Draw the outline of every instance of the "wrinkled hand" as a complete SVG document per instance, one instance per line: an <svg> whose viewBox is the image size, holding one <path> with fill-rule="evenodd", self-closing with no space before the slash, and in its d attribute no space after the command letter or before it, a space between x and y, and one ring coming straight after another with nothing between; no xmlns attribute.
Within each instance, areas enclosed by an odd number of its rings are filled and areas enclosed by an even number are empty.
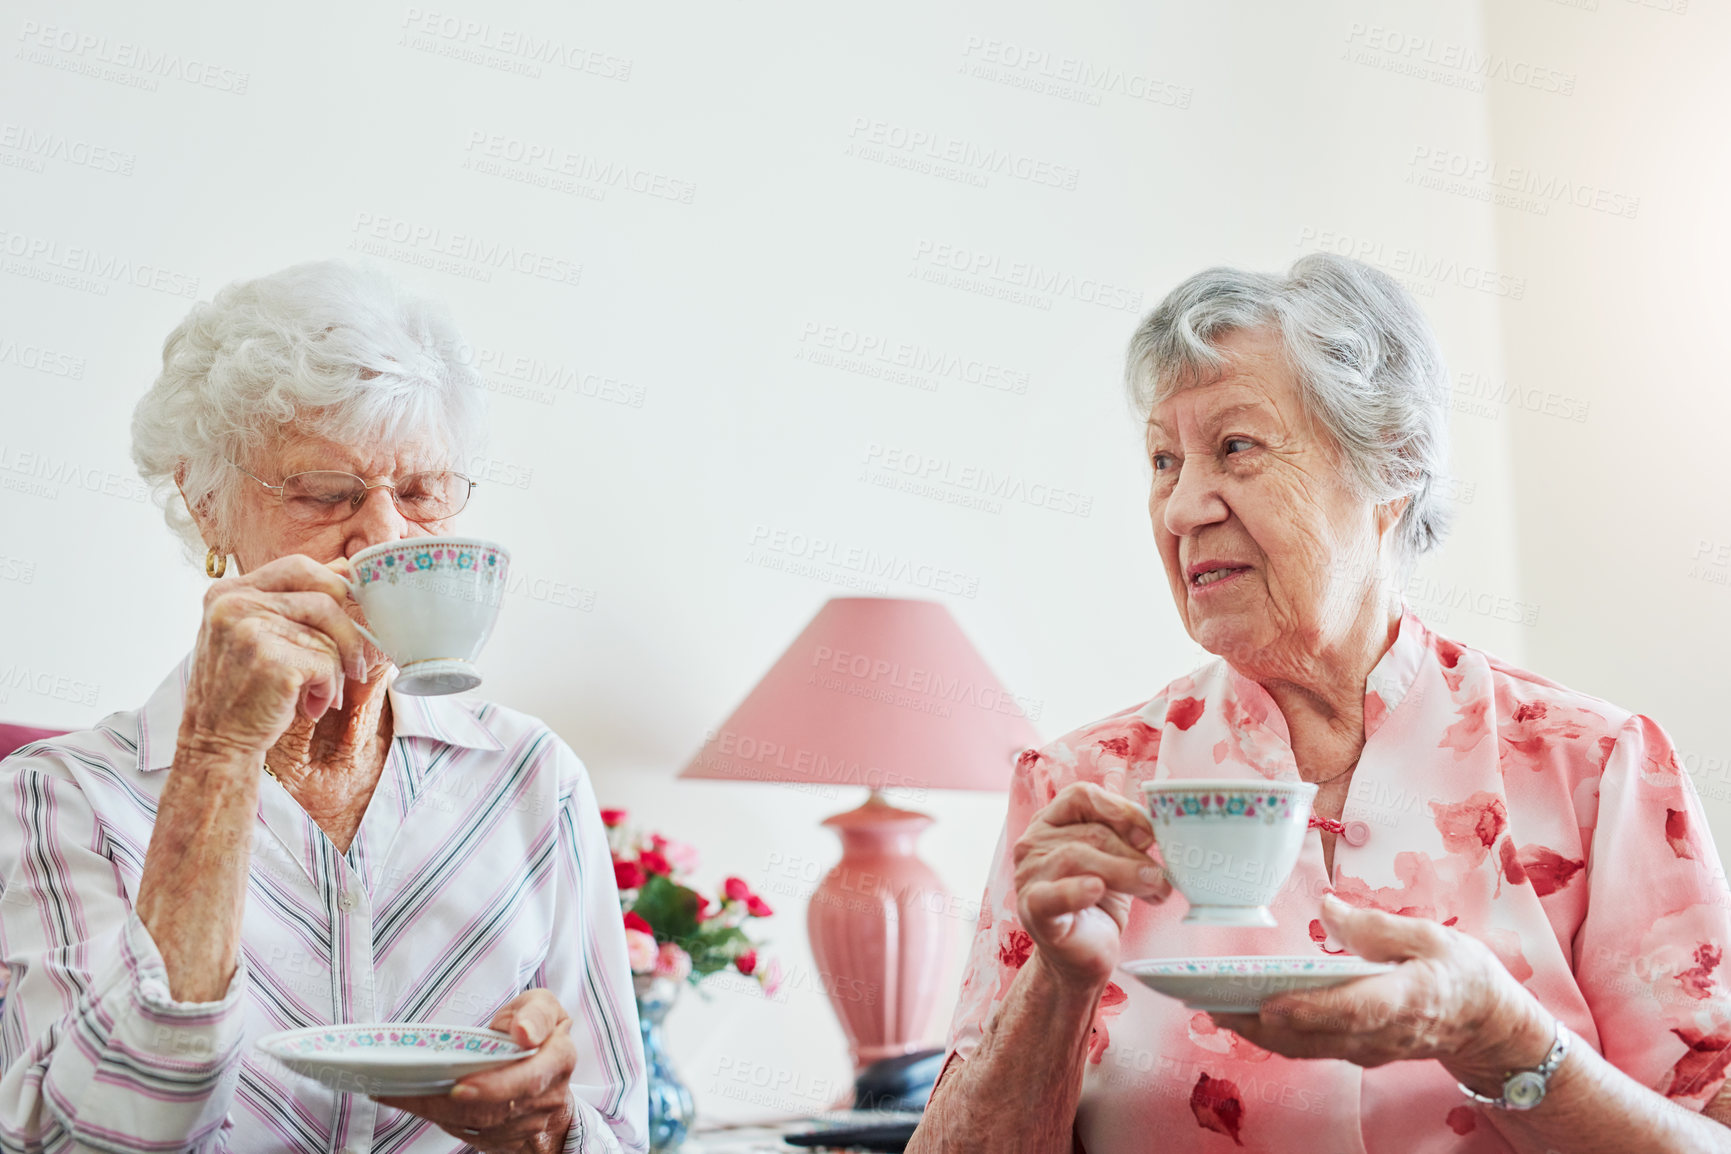
<svg viewBox="0 0 1731 1154"><path fill-rule="evenodd" d="M572 1120L567 1089L576 1064L576 1050L570 1035L571 1019L557 999L546 989L533 989L514 998L489 1022L489 1028L509 1033L520 1046L540 1048L533 1055L509 1065L469 1076L459 1081L448 1094L411 1097L378 1097L379 1102L432 1121L454 1137L488 1154L542 1154L560 1149Z"/></svg>
<svg viewBox="0 0 1731 1154"><path fill-rule="evenodd" d="M1331 894L1321 903L1325 928L1349 951L1368 960L1399 963L1393 971L1322 990L1278 995L1263 1002L1258 1014L1212 1014L1213 1020L1259 1046L1290 1058L1336 1058L1369 1068L1400 1060L1437 1058L1456 1079L1484 1093L1496 1095L1509 1071L1538 1065L1551 1045L1554 1020L1481 941L1430 920L1352 908Z"/></svg>
<svg viewBox="0 0 1731 1154"><path fill-rule="evenodd" d="M1127 923L1132 896L1158 902L1169 896L1172 888L1161 861L1150 853L1154 846L1153 827L1146 813L1123 797L1092 783L1076 782L1062 788L1052 802L1035 814L1013 848L1018 917L1056 977L1079 986L1100 985L1108 980L1119 959L1120 936Z"/></svg>
<svg viewBox="0 0 1731 1154"><path fill-rule="evenodd" d="M322 564L303 554L292 554L275 559L249 573L213 582L207 589L181 730L201 741L257 752L272 747L300 713L316 721L327 709L341 706L346 676L367 677L369 648L346 611L350 600L346 579L352 569L346 558Z"/></svg>

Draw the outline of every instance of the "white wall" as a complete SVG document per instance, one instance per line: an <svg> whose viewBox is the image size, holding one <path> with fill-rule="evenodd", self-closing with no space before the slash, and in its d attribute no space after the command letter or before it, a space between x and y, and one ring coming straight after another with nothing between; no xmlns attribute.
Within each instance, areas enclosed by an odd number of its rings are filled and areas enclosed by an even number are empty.
<svg viewBox="0 0 1731 1154"><path fill-rule="evenodd" d="M1731 73L1724 66L1731 39L1731 7L1697 0L1602 0L1593 11L1539 4L1489 5L1491 34L1511 55L1554 60L1581 77L1572 99L1550 100L1516 90L1499 91L1492 105L1496 157L1530 171L1529 181L1568 184L1585 206L1553 200L1543 216L1524 206L1502 213L1498 246L1509 265L1530 272L1534 285L1526 300L1507 304L1503 325L1509 379L1576 402L1511 413L1522 585L1541 612L1528 644L1530 662L1557 679L1649 714L1668 729L1703 798L1723 855L1731 841L1731 736L1724 645L1731 632L1731 506L1719 438L1731 419L1724 341L1730 304L1731 228L1724 207L1731 165L1722 144L1725 110L1731 107ZM1557 419L1564 407L1588 419Z"/></svg>
<svg viewBox="0 0 1731 1154"><path fill-rule="evenodd" d="M268 24L245 10L25 4L9 17L0 104L0 719L76 726L139 703L193 640L202 576L183 562L130 468L126 422L187 299L99 275L109 258L159 269L204 299L225 281L357 248L451 304L477 348L507 367L520 356L577 382L534 398L495 393L493 445L468 529L505 540L542 595L510 600L486 660L488 695L546 718L589 762L602 798L703 849L710 881L733 872L759 881L782 912L768 927L794 978L786 1001L765 1006L734 988L680 1009L670 1025L675 1053L711 1116L820 1105L848 1076L841 1035L809 969L801 897L838 851L818 819L859 800L776 787L674 782L672 776L847 574L793 575L771 544L801 534L957 572L973 595L944 597L1011 690L1037 702L1046 736L1143 699L1199 657L1171 611L1148 531L1137 435L1117 389L1121 351L1139 315L1182 277L1214 262L1274 269L1323 246L1406 271L1455 365L1493 380L1540 371L1536 349L1576 340L1564 297L1601 291L1596 263L1564 267L1522 246L1543 221L1408 180L1424 147L1490 157L1503 146L1506 107L1522 125L1565 125L1590 167L1598 118L1584 78L1615 88L1660 66L1613 52L1530 50L1582 74L1575 96L1507 91L1454 69L1416 77L1392 45L1419 35L1437 52L1484 50L1477 8L1443 4L1159 4L876 6L869 13L748 0L653 10L535 1L440 10L489 27L475 38L546 37L596 53L530 76L502 70L510 55L404 26L413 8L310 4ZM1685 420L1649 429L1614 402L1635 390L1607 374L1585 426L1563 430L1462 411L1454 427L1461 518L1450 546L1421 570L1415 601L1446 633L1647 708L1704 748L1725 748L1679 589L1667 587L1635 625L1598 611L1638 562L1551 564L1561 532L1527 538L1536 511L1559 507L1581 540L1637 544L1603 499L1567 504L1566 493L1612 488L1603 459L1618 432L1638 428L1654 461L1701 424L1701 386L1679 398ZM985 511L872 485L866 466L891 450L980 467L1088 497L1086 517L1017 503ZM1599 233L1631 267L1648 244L1717 224L1684 176L1682 132L1628 156L1628 180L1669 209ZM1019 393L944 376L916 388L822 362L825 326L993 366L1026 385ZM961 896L977 896L1003 813L1000 796L936 795L923 853ZM980 186L859 155L877 121L889 132L1014 152L1071 189L994 172ZM493 135L628 168L674 199L619 187L540 188L478 166ZM922 278L940 245L1061 274L1079 287L1022 304ZM1588 16L1528 0L1533 22L1580 20L1613 43L1625 23L1693 44L1699 74L1725 31L1702 14L1663 18L1619 0ZM433 269L435 243L379 240L377 222L582 265L575 286L460 258ZM1710 440L1658 541L1680 571L1694 534L1731 541L1708 484ZM218 66L213 87L91 59L124 43ZM731 1073L761 1067L793 1083L778 1102L742 1101ZM1041 92L1027 54L1106 78ZM28 138L107 149L95 166L7 147ZM1638 330L1665 331L1658 309L1621 329L1606 305L1599 336L1624 351ZM74 357L75 379L22 364L26 346ZM1670 680L1609 675L1653 656ZM1592 666L1570 638L1596 636L1611 656ZM1723 613L1722 589L1671 581ZM877 592L929 596L917 582L887 581ZM43 282L83 262L85 284Z"/></svg>

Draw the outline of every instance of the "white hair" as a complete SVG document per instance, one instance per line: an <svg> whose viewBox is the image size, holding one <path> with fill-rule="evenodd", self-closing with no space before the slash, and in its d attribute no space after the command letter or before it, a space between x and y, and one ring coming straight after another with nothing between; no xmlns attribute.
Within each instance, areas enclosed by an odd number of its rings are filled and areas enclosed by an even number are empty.
<svg viewBox="0 0 1731 1154"><path fill-rule="evenodd" d="M132 455L171 526L195 556L206 548L185 502L209 509L219 549L231 548L241 486L254 484L227 462L258 462L290 429L352 445L391 443L409 437L432 437L462 463L480 452L485 440L486 396L468 349L442 304L411 294L384 272L335 260L299 264L266 276L232 283L194 307L164 342L162 372L133 411ZM182 466L185 501L174 482Z"/></svg>
<svg viewBox="0 0 1731 1154"><path fill-rule="evenodd" d="M1446 536L1451 516L1442 492L1448 475L1448 379L1438 341L1414 300L1392 277L1361 262L1318 252L1298 259L1285 277L1218 266L1196 274L1172 290L1141 323L1129 344L1124 384L1144 420L1155 406L1179 390L1216 379L1228 360L1215 346L1230 333L1262 329L1277 334L1299 381L1306 410L1334 437L1356 491L1378 503L1410 497L1396 530L1396 557L1402 573Z"/></svg>

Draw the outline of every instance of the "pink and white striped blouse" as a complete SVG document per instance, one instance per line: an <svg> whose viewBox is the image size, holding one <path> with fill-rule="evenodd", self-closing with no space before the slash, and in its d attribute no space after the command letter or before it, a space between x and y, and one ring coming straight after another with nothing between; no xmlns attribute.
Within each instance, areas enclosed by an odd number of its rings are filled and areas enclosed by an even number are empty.
<svg viewBox="0 0 1731 1154"><path fill-rule="evenodd" d="M342 854L275 780L262 782L239 967L222 1001L192 1005L171 1000L161 957L132 907L160 795L172 761L192 662L190 653L139 711L114 713L87 730L25 746L0 766L0 959L12 972L0 1023L0 1148L7 1150L422 1152L466 1150L464 1143L414 1116L293 1074L252 1047L265 1033L320 1024L399 1020L484 1026L506 1002L530 987L551 989L572 1016L578 1064L570 1084L574 1118L564 1149L569 1152L642 1151L646 1145L647 1103L644 1061L613 871L596 801L585 768L566 744L535 718L486 702L389 694L395 735L379 785L348 853Z"/></svg>

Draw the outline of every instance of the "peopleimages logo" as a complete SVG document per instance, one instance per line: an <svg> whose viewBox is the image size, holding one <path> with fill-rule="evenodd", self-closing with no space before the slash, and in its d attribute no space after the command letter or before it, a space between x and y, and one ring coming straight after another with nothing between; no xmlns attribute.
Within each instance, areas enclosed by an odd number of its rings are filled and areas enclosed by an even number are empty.
<svg viewBox="0 0 1731 1154"><path fill-rule="evenodd" d="M898 340L883 333L812 321L803 326L795 358L864 375L885 377L928 391L936 390L939 378L946 378L1020 396L1028 392L1031 374L980 358L969 358L919 343ZM899 377L894 370L906 370Z"/></svg>
<svg viewBox="0 0 1731 1154"><path fill-rule="evenodd" d="M1040 508L1085 517L1091 514L1092 496L1059 486L938 456L872 442L866 448L863 463L867 471L864 479L883 485L886 478L899 478L981 497L988 502L987 511L998 512L997 501L1018 502Z"/></svg>
<svg viewBox="0 0 1731 1154"><path fill-rule="evenodd" d="M881 789L923 789L927 781L896 771L888 771L842 755L832 757L821 752L789 746L729 730L706 734L706 744L713 742L713 749L700 764L723 768L736 775L756 769L759 775L769 773L796 773L808 784L825 783Z"/></svg>
<svg viewBox="0 0 1731 1154"><path fill-rule="evenodd" d="M0 441L0 484L19 478L38 483L33 488L34 494L56 498L60 495L57 486L63 485L135 502L148 501L149 488L141 479L35 450L21 450Z"/></svg>
<svg viewBox="0 0 1731 1154"><path fill-rule="evenodd" d="M518 69L538 78L540 64L551 65L600 78L624 82L630 79L633 60L548 36L539 36L531 31L409 6L401 22L407 46L423 50L447 49L438 53L477 63L490 63L484 56L492 54L516 64Z"/></svg>
<svg viewBox="0 0 1731 1154"><path fill-rule="evenodd" d="M1079 302L1132 313L1141 308L1142 292L1024 261L1007 260L993 253L923 238L916 240L913 257L914 274L933 283L968 289L1049 309L1052 297L1066 297Z"/></svg>
<svg viewBox="0 0 1731 1154"><path fill-rule="evenodd" d="M0 669L0 700L5 700L9 691L20 691L55 700L90 706L96 705L101 689L100 685L62 674L32 668L26 665L14 663Z"/></svg>
<svg viewBox="0 0 1731 1154"><path fill-rule="evenodd" d="M563 363L551 361L528 354L492 346L463 344L458 351L459 362L473 367L487 379L485 386L489 391L503 391L551 405L560 392L640 409L644 406L646 387ZM492 378L499 378L523 387L499 389Z"/></svg>
<svg viewBox="0 0 1731 1154"><path fill-rule="evenodd" d="M388 216L363 211L356 214L349 245L354 250L487 282L495 269L507 269L539 279L575 286L581 282L583 264L528 248Z"/></svg>
<svg viewBox="0 0 1731 1154"><path fill-rule="evenodd" d="M1349 60L1481 92L1485 80L1494 80L1561 95L1572 95L1576 82L1576 74L1452 42L1375 24L1349 22L1346 37Z"/></svg>
<svg viewBox="0 0 1731 1154"><path fill-rule="evenodd" d="M930 591L969 598L977 597L980 577L943 566L840 541L831 537L815 535L759 523L750 532L746 561L765 568L854 587L878 594L887 593L886 581L894 581Z"/></svg>
<svg viewBox="0 0 1731 1154"><path fill-rule="evenodd" d="M1613 216L1634 219L1639 211L1640 198L1590 182L1575 180L1526 165L1513 165L1494 159L1473 156L1439 147L1417 145L1409 160L1409 181L1428 188L1427 178L1448 178L1487 194L1503 192L1529 197L1543 210L1551 203L1563 203ZM1435 184L1444 191L1453 191L1444 184Z"/></svg>
<svg viewBox="0 0 1731 1154"><path fill-rule="evenodd" d="M865 687L894 689L947 705L964 705L990 712L1038 720L1041 710L1040 704L991 686L891 659L818 645L813 651L811 664L814 675L826 673L844 676ZM856 687L850 686L846 691L853 692Z"/></svg>
<svg viewBox="0 0 1731 1154"><path fill-rule="evenodd" d="M1421 296L1434 296L1436 283L1452 284L1462 288L1512 300L1523 300L1527 282L1525 277L1512 275L1472 262L1428 253L1415 247L1391 247L1378 240L1307 226L1300 229L1297 247L1313 248L1370 264L1403 281L1410 290Z"/></svg>
<svg viewBox="0 0 1731 1154"><path fill-rule="evenodd" d="M620 188L649 197L690 205L695 195L695 183L628 164L569 149L556 144L530 140L479 130L471 130L465 149L465 166L487 174L504 175L507 166L532 177L564 178L601 189Z"/></svg>
<svg viewBox="0 0 1731 1154"><path fill-rule="evenodd" d="M69 278L68 286L105 295L108 283L122 283L179 297L196 298L200 278L152 264L133 261L114 253L86 246L67 245L53 238L0 229L0 256L12 259L5 266L6 272L52 282L60 277Z"/></svg>
<svg viewBox="0 0 1731 1154"><path fill-rule="evenodd" d="M0 334L0 365L12 365L22 368L75 380L83 379L87 363L84 358L29 342L21 342Z"/></svg>
<svg viewBox="0 0 1731 1154"><path fill-rule="evenodd" d="M104 65L134 73L133 86L155 91L158 79L176 79L192 85L244 96L251 74L170 51L159 51L146 46L55 25L45 25L26 19L17 38L32 62L90 74L100 74ZM59 60L49 54L59 54Z"/></svg>
<svg viewBox="0 0 1731 1154"><path fill-rule="evenodd" d="M1123 68L1097 64L1084 58L1059 54L994 38L972 35L965 38L962 53L964 74L1092 105L1100 105L1103 93L1178 109L1188 109L1193 97L1193 88Z"/></svg>
<svg viewBox="0 0 1731 1154"><path fill-rule="evenodd" d="M56 161L97 171L129 176L133 174L136 161L134 154L53 131L35 129L10 122L0 124L0 149L15 153L31 162L32 170L41 171L43 161Z"/></svg>
<svg viewBox="0 0 1731 1154"><path fill-rule="evenodd" d="M1461 369L1453 378L1453 411L1493 418L1515 409L1581 423L1587 419L1590 409L1590 402L1553 391L1520 387L1504 379L1494 378L1482 372Z"/></svg>
<svg viewBox="0 0 1731 1154"><path fill-rule="evenodd" d="M903 155L918 160L954 166L962 172L983 178L998 175L1068 191L1076 189L1079 169L1038 158L1007 148L989 147L938 131L914 127L865 116L854 116L850 125L847 155L888 162L892 156Z"/></svg>

